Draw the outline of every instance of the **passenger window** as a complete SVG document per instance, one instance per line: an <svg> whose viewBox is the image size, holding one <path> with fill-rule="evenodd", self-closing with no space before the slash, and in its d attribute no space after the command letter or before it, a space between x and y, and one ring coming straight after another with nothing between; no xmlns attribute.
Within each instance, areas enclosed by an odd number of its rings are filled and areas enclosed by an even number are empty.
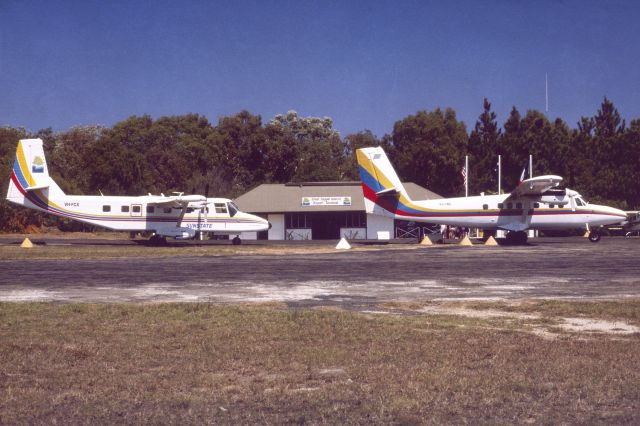
<svg viewBox="0 0 640 426"><path fill-rule="evenodd" d="M504 204L502 203L498 203L498 209L502 209L504 208Z"/></svg>
<svg viewBox="0 0 640 426"><path fill-rule="evenodd" d="M513 208L513 204L511 203L507 203L507 209L511 209Z"/></svg>
<svg viewBox="0 0 640 426"><path fill-rule="evenodd" d="M540 206L540 204L538 203L534 203L534 208L539 208Z"/></svg>
<svg viewBox="0 0 640 426"><path fill-rule="evenodd" d="M109 205L103 205L102 210L104 212L110 212L111 210L111 206Z"/></svg>
<svg viewBox="0 0 640 426"><path fill-rule="evenodd" d="M516 203L516 208L518 209L522 209L523 206L521 202L517 202L519 203Z"/></svg>
<svg viewBox="0 0 640 426"><path fill-rule="evenodd" d="M483 210L488 210L488 204L483 204Z"/></svg>
<svg viewBox="0 0 640 426"><path fill-rule="evenodd" d="M558 205L558 208L564 208L564 205Z"/></svg>
<svg viewBox="0 0 640 426"><path fill-rule="evenodd" d="M149 213L154 213L155 211L155 207L153 206L147 206L146 210L148 214Z"/></svg>
<svg viewBox="0 0 640 426"><path fill-rule="evenodd" d="M549 208L553 208L556 206L554 204L550 204L549 207Z"/></svg>
<svg viewBox="0 0 640 426"><path fill-rule="evenodd" d="M127 205L125 206L121 206L121 212L126 213L130 212L129 211L129 206Z"/></svg>
<svg viewBox="0 0 640 426"><path fill-rule="evenodd" d="M141 206L139 205L136 205L132 206L132 212L135 213L140 213L141 211Z"/></svg>
<svg viewBox="0 0 640 426"><path fill-rule="evenodd" d="M163 213L168 214L170 214L172 210L170 207L168 208L163 208Z"/></svg>
<svg viewBox="0 0 640 426"><path fill-rule="evenodd" d="M186 212L187 214L192 213L194 212L194 208L189 207L189 208L186 209Z"/></svg>
<svg viewBox="0 0 640 426"><path fill-rule="evenodd" d="M214 203L215 211L217 213L219 213L226 214L227 212L226 204L222 203Z"/></svg>

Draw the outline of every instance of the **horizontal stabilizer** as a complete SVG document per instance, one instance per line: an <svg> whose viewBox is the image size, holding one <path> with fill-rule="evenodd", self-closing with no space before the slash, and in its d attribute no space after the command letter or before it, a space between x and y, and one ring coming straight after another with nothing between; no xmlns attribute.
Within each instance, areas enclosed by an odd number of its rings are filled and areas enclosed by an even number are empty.
<svg viewBox="0 0 640 426"><path fill-rule="evenodd" d="M38 186L30 186L25 188L26 191L30 191L42 189L46 189L50 187L50 183L48 182L44 183L43 183L36 185Z"/></svg>
<svg viewBox="0 0 640 426"><path fill-rule="evenodd" d="M377 198L378 197L393 196L397 196L401 193L394 187L377 192L376 193Z"/></svg>

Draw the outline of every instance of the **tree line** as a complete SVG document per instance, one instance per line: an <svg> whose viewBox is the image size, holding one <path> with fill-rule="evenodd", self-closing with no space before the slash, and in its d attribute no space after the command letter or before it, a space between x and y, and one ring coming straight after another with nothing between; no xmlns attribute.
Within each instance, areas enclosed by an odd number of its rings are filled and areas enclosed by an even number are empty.
<svg viewBox="0 0 640 426"><path fill-rule="evenodd" d="M331 118L302 117L293 111L277 116L265 123L260 116L244 111L221 119L213 126L206 117L197 114L163 117L153 120L149 115L133 116L110 127L94 126L75 127L63 132L54 132L49 128L34 133L22 128L0 127L0 174L3 178L3 196L0 202L0 231L20 232L31 226L53 226L70 230L83 229L84 225L40 214L8 203L5 198L18 139L37 137L43 139L50 173L65 192L75 194L137 195L175 191L233 198L263 183L359 180L354 150L367 146L383 146L403 181L412 181L444 196L464 196L462 169L465 155L469 155L469 194L497 192L497 157L502 155L502 189L507 192L514 188L531 153L534 160L534 175L555 174L565 177L565 185L582 193L586 198L628 209L640 207L640 191L637 184L640 173L640 118L627 125L611 101L605 98L594 116L581 118L574 128L559 118L551 121L541 112L529 109L524 116L514 107L501 127L488 99L470 133L452 108L416 112L396 122L391 133L380 138L366 130L342 137L334 128Z"/></svg>

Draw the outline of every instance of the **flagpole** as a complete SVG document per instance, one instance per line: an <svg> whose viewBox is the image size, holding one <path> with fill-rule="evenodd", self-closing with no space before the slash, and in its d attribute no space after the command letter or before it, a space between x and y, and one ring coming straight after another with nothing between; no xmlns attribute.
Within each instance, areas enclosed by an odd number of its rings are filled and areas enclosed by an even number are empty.
<svg viewBox="0 0 640 426"><path fill-rule="evenodd" d="M468 156L469 155L465 156L465 171L466 175L465 182L465 197L468 197L468 187L469 173L468 160Z"/></svg>
<svg viewBox="0 0 640 426"><path fill-rule="evenodd" d="M501 155L498 155L498 194L501 194Z"/></svg>
<svg viewBox="0 0 640 426"><path fill-rule="evenodd" d="M529 172L530 178L533 178L533 171L532 160L532 156L530 153L529 158Z"/></svg>

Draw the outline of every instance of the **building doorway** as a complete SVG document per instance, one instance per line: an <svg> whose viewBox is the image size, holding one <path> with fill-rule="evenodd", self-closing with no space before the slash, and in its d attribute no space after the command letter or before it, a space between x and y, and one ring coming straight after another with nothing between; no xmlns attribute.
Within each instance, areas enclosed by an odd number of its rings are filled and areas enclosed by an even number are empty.
<svg viewBox="0 0 640 426"><path fill-rule="evenodd" d="M340 229L344 221L344 213L340 212L317 212L312 214L313 219L312 222L312 238L315 240L334 240L340 238Z"/></svg>

